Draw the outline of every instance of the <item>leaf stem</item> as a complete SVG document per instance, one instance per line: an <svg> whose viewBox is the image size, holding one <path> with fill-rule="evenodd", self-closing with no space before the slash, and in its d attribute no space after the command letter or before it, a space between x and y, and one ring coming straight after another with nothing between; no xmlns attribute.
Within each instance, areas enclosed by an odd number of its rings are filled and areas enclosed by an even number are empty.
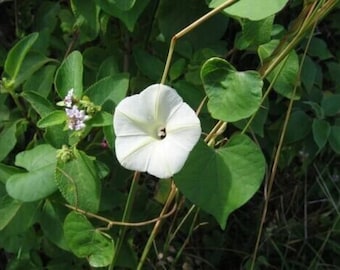
<svg viewBox="0 0 340 270"><path fill-rule="evenodd" d="M145 246L141 257L137 267L137 270L141 270L146 259L153 242L160 228L161 224L161 220L160 220L156 222L152 231ZM177 193L177 188L173 182L172 183L172 187L166 202L160 214L160 216L164 215L164 213L166 213Z"/></svg>
<svg viewBox="0 0 340 270"><path fill-rule="evenodd" d="M123 223L129 220L131 213L138 185L139 178L141 173L136 171L134 174L130 188L127 201L125 207L122 219ZM128 227L124 226L120 229L116 246L114 252L113 260L108 269L111 270L113 269L117 261L120 250L125 239L125 236L127 228Z"/></svg>
<svg viewBox="0 0 340 270"><path fill-rule="evenodd" d="M167 57L165 66L161 80L160 84L164 84L169 71L170 66L175 45L178 39L182 38L182 37L190 32L204 22L224 9L237 2L239 0L228 0L219 6L213 9L209 12L183 29L172 37Z"/></svg>

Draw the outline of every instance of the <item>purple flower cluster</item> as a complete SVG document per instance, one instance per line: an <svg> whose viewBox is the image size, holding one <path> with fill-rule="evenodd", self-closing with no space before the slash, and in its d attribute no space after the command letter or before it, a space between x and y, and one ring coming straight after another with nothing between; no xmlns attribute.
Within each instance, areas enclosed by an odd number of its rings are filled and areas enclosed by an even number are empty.
<svg viewBox="0 0 340 270"><path fill-rule="evenodd" d="M80 110L77 105L72 104L74 100L73 93L73 89L69 89L67 96L64 98L65 110L65 111L68 117L68 126L70 130L75 130L77 131L82 129L86 126L84 122L90 118L85 112L84 110Z"/></svg>

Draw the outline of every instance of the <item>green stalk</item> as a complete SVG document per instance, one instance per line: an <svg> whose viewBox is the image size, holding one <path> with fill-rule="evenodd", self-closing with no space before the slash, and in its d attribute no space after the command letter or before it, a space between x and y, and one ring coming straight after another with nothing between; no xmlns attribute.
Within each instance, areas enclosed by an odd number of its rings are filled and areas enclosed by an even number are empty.
<svg viewBox="0 0 340 270"><path fill-rule="evenodd" d="M141 173L136 171L133 178L129 192L127 201L125 207L122 219L122 222L127 222L130 218L131 213L138 185L138 181ZM127 226L123 226L120 230L115 250L114 249L114 254L113 259L108 269L109 270L115 269L114 268L114 267L118 259L119 254L123 243L124 243Z"/></svg>
<svg viewBox="0 0 340 270"><path fill-rule="evenodd" d="M143 266L148 254L154 240L160 228L162 221L161 219L156 222L152 231L145 246L141 257L139 263L137 267L137 270L141 270ZM170 192L166 202L160 214L160 216L163 216L168 210L171 204L177 193L177 189L175 185L173 184L172 183L172 188Z"/></svg>
<svg viewBox="0 0 340 270"><path fill-rule="evenodd" d="M178 251L174 260L172 263L173 268L174 266L177 262L182 254L185 248L188 244L192 235L193 231L194 231L196 222L198 217L199 211L200 213L200 209L201 208L197 207L192 222L190 226L189 231L185 240L182 245ZM193 210L195 208L191 208L190 211L191 209Z"/></svg>

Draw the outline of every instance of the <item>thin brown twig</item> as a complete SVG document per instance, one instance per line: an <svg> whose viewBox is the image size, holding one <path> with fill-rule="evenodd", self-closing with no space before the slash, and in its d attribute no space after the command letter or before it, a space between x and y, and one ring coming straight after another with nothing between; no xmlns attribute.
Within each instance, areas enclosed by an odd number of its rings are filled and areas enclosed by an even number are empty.
<svg viewBox="0 0 340 270"><path fill-rule="evenodd" d="M111 220L107 218L98 215L78 208L68 204L64 204L66 207L72 210L87 216L91 218L94 218L108 224L107 229L109 229L113 226L119 226L138 227L145 226L150 224L155 223L170 216L176 211L177 206L176 202L170 211L166 213L159 216L159 217L144 221L140 222L124 222Z"/></svg>

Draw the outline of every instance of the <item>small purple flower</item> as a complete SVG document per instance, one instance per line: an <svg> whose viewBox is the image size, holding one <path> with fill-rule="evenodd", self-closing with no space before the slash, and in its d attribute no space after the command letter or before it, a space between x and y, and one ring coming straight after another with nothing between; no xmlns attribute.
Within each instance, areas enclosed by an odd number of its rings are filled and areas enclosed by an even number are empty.
<svg viewBox="0 0 340 270"><path fill-rule="evenodd" d="M82 129L86 126L84 122L90 118L88 115L86 115L84 110L79 110L78 106L77 105L73 105L71 109L66 108L65 111L68 117L68 126L70 130L75 130L77 131Z"/></svg>

